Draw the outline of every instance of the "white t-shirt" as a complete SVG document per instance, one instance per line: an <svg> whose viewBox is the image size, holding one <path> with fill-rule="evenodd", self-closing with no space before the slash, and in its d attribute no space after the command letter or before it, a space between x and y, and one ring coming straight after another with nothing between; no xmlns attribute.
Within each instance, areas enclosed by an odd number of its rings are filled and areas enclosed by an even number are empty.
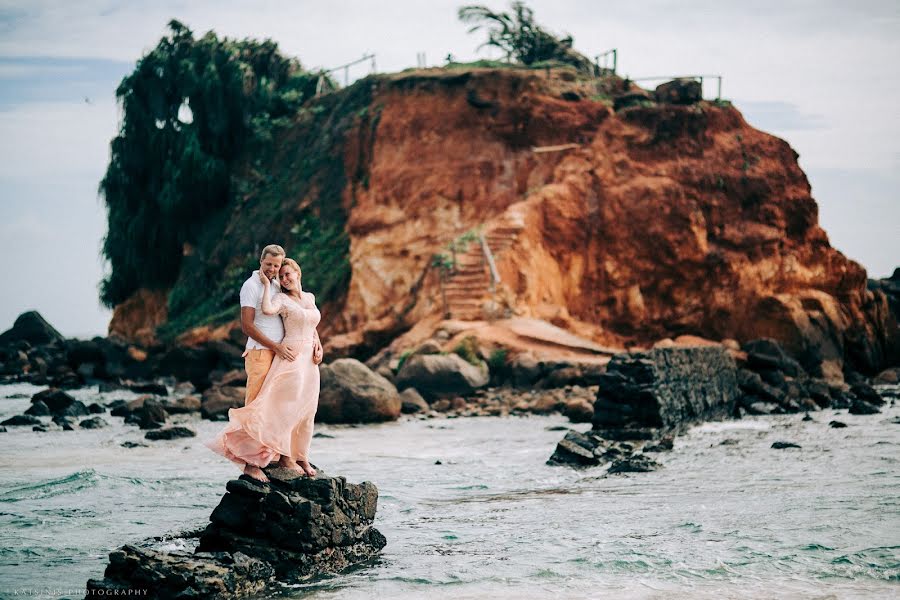
<svg viewBox="0 0 900 600"><path fill-rule="evenodd" d="M259 278L259 273L257 269L244 283L240 291L240 306L255 308L255 314L254 323L259 330L273 342L280 343L284 337L284 326L280 314L266 315L262 312L261 305L263 294L263 285ZM265 349L267 348L248 335L246 349ZM270 281L270 300L274 300L275 294L280 293L280 285L275 281Z"/></svg>

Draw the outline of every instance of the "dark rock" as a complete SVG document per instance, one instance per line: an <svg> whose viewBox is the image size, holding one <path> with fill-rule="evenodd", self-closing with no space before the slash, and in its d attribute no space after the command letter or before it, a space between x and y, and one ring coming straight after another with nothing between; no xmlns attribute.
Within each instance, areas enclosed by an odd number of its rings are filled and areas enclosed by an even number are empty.
<svg viewBox="0 0 900 600"><path fill-rule="evenodd" d="M775 441L771 446L772 449L777 449L798 448L802 447L798 445L790 442L779 441Z"/></svg>
<svg viewBox="0 0 900 600"><path fill-rule="evenodd" d="M400 393L401 411L404 414L415 414L421 412L427 412L429 409L429 405L419 393L414 388L410 387L405 389Z"/></svg>
<svg viewBox="0 0 900 600"><path fill-rule="evenodd" d="M543 368L541 363L530 353L521 353L510 362L509 368L512 378L513 384L519 387L531 387L543 374Z"/></svg>
<svg viewBox="0 0 900 600"><path fill-rule="evenodd" d="M593 420L593 405L585 399L579 399L577 398L567 401L563 410L563 414L573 423L589 423Z"/></svg>
<svg viewBox="0 0 900 600"><path fill-rule="evenodd" d="M850 414L859 415L864 415L877 414L881 412L877 406L856 398L852 402L849 409Z"/></svg>
<svg viewBox="0 0 900 600"><path fill-rule="evenodd" d="M148 431L145 436L145 439L152 440L169 440L178 438L195 437L196 433L187 427L175 426Z"/></svg>
<svg viewBox="0 0 900 600"><path fill-rule="evenodd" d="M612 464L608 470L609 474L632 472L648 472L653 471L659 468L659 464L652 458L641 454L636 454L617 459L612 461Z"/></svg>
<svg viewBox="0 0 900 600"><path fill-rule="evenodd" d="M0 422L0 425L20 426L27 425L35 425L42 424L40 420L34 416L30 415L17 415Z"/></svg>
<svg viewBox="0 0 900 600"><path fill-rule="evenodd" d="M106 408L98 403L92 403L87 406L88 412L91 414L101 414L106 412Z"/></svg>
<svg viewBox="0 0 900 600"><path fill-rule="evenodd" d="M108 427L108 423L100 417L91 417L93 418L86 419L79 422L79 427L86 429L92 429L103 428Z"/></svg>
<svg viewBox="0 0 900 600"><path fill-rule="evenodd" d="M315 576L337 573L374 556L386 545L386 539L372 525L375 516L378 492L372 483L350 484L343 477L332 478L320 473L313 479L279 468L265 468L270 483L261 483L246 476L228 482L225 495L210 517L211 522L202 534L195 552L161 552L127 544L110 555L110 561L102 580L89 580L87 588L92 596L111 595L114 590L131 589L148 590L142 597L157 600L173 598L233 598L258 595L277 586L276 580L291 583L303 581Z"/></svg>
<svg viewBox="0 0 900 600"><path fill-rule="evenodd" d="M52 422L59 426L65 431L74 431L76 423L73 419L67 416L61 415L56 415L52 417Z"/></svg>
<svg viewBox="0 0 900 600"><path fill-rule="evenodd" d="M8 431L6 427L0 427L0 432L6 432Z"/></svg>
<svg viewBox="0 0 900 600"><path fill-rule="evenodd" d="M160 402L150 397L144 397L133 402L141 401L139 405L134 407L129 415L125 419L125 424L136 424L142 429L156 429L162 427L166 422L168 415Z"/></svg>
<svg viewBox="0 0 900 600"><path fill-rule="evenodd" d="M32 405L25 411L25 415L40 416L49 416L51 413L49 408L46 403L40 400L36 401L33 401Z"/></svg>
<svg viewBox="0 0 900 600"><path fill-rule="evenodd" d="M737 373L737 380L741 390L757 399L761 401L780 404L786 400L786 394L781 390L764 382L759 374L753 372L745 369L739 369ZM741 402L742 406L746 406L749 402Z"/></svg>
<svg viewBox="0 0 900 600"><path fill-rule="evenodd" d="M221 387L213 387L206 390L202 395L201 408L201 416L206 419L215 420L227 420L229 409L243 407L245 403L246 389L242 387L226 386Z"/></svg>
<svg viewBox="0 0 900 600"><path fill-rule="evenodd" d="M819 379L811 379L806 382L806 389L809 396L811 398L822 408L829 408L832 404L832 398L827 383Z"/></svg>
<svg viewBox="0 0 900 600"><path fill-rule="evenodd" d="M870 385L864 382L858 382L851 385L850 392L860 400L875 406L881 406L885 404L885 401L879 393Z"/></svg>
<svg viewBox="0 0 900 600"><path fill-rule="evenodd" d="M609 362L594 403L594 428L652 427L677 428L691 422L730 414L739 395L736 366L726 350L720 347L677 347L655 349L644 353L618 354Z"/></svg>
<svg viewBox="0 0 900 600"><path fill-rule="evenodd" d="M401 412L402 401L396 387L384 377L374 372L361 362L355 359L346 358L337 360L329 364L320 366L321 386L316 421L324 423L364 423L396 420ZM431 358L424 356L407 360L404 366L417 358Z"/></svg>
<svg viewBox="0 0 900 600"><path fill-rule="evenodd" d="M602 461L600 456L606 448L601 439L589 434L583 434L573 430L569 430L558 444L555 451L547 463L553 465L566 465L580 467L600 465Z"/></svg>
<svg viewBox="0 0 900 600"><path fill-rule="evenodd" d="M166 386L158 383L141 383L139 384L131 384L126 386L127 389L136 393L149 394L160 396L168 396L168 390Z"/></svg>
<svg viewBox="0 0 900 600"><path fill-rule="evenodd" d="M813 417L808 413L806 413L801 421L808 422L814 421Z"/></svg>
<svg viewBox="0 0 900 600"><path fill-rule="evenodd" d="M335 439L335 436L327 434L321 432L318 432L314 433L313 438Z"/></svg>
<svg viewBox="0 0 900 600"><path fill-rule="evenodd" d="M25 341L34 346L57 342L61 344L65 342L65 338L54 328L36 311L29 311L18 316L12 328L0 334L0 347L12 345L17 342Z"/></svg>
<svg viewBox="0 0 900 600"><path fill-rule="evenodd" d="M403 364L396 378L397 388L401 390L410 387L415 387L423 397L430 401L443 397L462 396L470 395L478 389L487 385L489 381L488 367L483 362L478 368L455 354L446 355L419 355L408 358Z"/></svg>
<svg viewBox="0 0 900 600"><path fill-rule="evenodd" d="M845 428L848 426L844 423L836 420L833 420L829 422L829 426L832 428Z"/></svg>
<svg viewBox="0 0 900 600"><path fill-rule="evenodd" d="M39 432L45 432L49 430L42 424L40 425L35 425L32 427L32 431Z"/></svg>
<svg viewBox="0 0 900 600"><path fill-rule="evenodd" d="M110 381L107 381L98 383L98 393L106 393L115 391L119 391L127 389L125 386L119 383Z"/></svg>
<svg viewBox="0 0 900 600"><path fill-rule="evenodd" d="M89 414L86 406L62 390L55 388L50 388L36 394L32 398L32 404L40 401L47 405L51 414L57 415L78 416L84 416Z"/></svg>
<svg viewBox="0 0 900 600"><path fill-rule="evenodd" d="M650 443L644 446L642 450L644 452L654 452L658 453L672 450L674 446L674 436L663 436L658 442Z"/></svg>
<svg viewBox="0 0 900 600"><path fill-rule="evenodd" d="M127 448L142 447L148 447L147 444L139 443L140 442L125 441L120 444L120 446Z"/></svg>
<svg viewBox="0 0 900 600"><path fill-rule="evenodd" d="M658 102L662 103L684 105L693 104L702 100L702 86L699 80L691 78L677 78L659 85L655 90L655 97Z"/></svg>
<svg viewBox="0 0 900 600"><path fill-rule="evenodd" d="M743 343L742 348L747 354L747 362L751 369L776 369L791 377L797 377L803 375L804 371L800 363L789 355L777 340L767 338L762 338Z"/></svg>

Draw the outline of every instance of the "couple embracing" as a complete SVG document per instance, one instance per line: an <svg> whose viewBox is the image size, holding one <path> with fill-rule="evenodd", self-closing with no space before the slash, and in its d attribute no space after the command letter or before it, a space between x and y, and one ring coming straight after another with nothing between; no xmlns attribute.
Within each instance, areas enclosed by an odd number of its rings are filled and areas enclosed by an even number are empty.
<svg viewBox="0 0 900 600"><path fill-rule="evenodd" d="M320 376L318 365L322 362L323 350L316 328L321 316L312 293L302 291L301 270L296 261L286 257L282 247L274 244L264 247L260 259L260 266L242 286L240 294L242 331L249 336L244 356L247 375L245 407L229 409L229 423L214 439L205 443L209 448L239 465L248 476L264 482L269 479L261 469L274 461L280 466L312 476L316 474L308 458L319 394Z"/></svg>

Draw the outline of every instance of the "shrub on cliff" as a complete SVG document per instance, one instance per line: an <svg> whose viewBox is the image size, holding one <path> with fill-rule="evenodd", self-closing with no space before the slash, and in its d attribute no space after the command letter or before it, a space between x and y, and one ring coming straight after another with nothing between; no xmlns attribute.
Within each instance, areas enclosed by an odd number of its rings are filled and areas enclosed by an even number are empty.
<svg viewBox="0 0 900 600"><path fill-rule="evenodd" d="M475 23L468 31L471 33L486 27L488 38L479 48L485 46L494 46L506 53L507 57L513 58L524 65L531 65L547 61L557 61L569 64L586 73L593 73L593 65L588 58L572 49L573 39L571 35L560 38L550 33L535 22L532 10L522 2L512 2L512 14L504 12L495 13L485 6L471 5L461 7L458 12L458 18L465 23Z"/></svg>
<svg viewBox="0 0 900 600"><path fill-rule="evenodd" d="M119 133L111 143L111 161L99 188L108 209L108 230L102 249L112 269L101 285L101 300L110 307L124 300L139 287L166 288L178 278L186 244L195 244L208 220L228 202L234 186L234 162L253 140L266 140L271 128L292 116L303 101L314 95L318 75L304 71L297 60L283 57L273 41L219 39L212 31L197 40L188 28L174 20L169 23L169 34L138 62L133 73L125 77L115 92L123 110Z"/></svg>

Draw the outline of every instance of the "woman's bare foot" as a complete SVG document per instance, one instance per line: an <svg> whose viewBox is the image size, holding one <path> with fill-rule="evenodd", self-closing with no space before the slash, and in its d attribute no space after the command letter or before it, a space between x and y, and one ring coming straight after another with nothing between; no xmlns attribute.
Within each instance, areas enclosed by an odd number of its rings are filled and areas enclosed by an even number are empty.
<svg viewBox="0 0 900 600"><path fill-rule="evenodd" d="M277 464L280 467L296 472L306 474L306 471L297 463L288 457L283 455L282 455Z"/></svg>
<svg viewBox="0 0 900 600"><path fill-rule="evenodd" d="M261 482L266 483L270 481L266 475L260 468L250 464L244 466L243 472L250 477L255 479Z"/></svg>
<svg viewBox="0 0 900 600"><path fill-rule="evenodd" d="M306 475L310 477L314 477L317 473L315 469L306 461L298 461L297 465L298 464L306 474Z"/></svg>

